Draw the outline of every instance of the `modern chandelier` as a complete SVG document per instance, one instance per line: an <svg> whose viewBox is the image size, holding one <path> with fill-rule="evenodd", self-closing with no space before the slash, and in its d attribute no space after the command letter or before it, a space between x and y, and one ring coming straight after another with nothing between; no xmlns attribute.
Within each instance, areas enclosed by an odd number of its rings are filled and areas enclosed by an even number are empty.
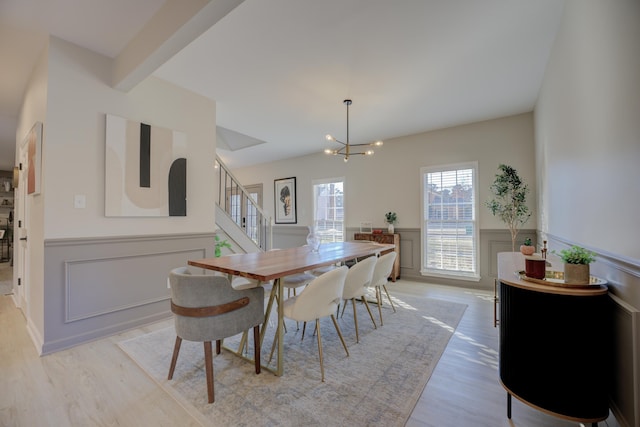
<svg viewBox="0 0 640 427"><path fill-rule="evenodd" d="M326 149L323 151L327 154L336 155L344 155L344 162L348 162L350 155L373 155L374 151L370 149L363 151L351 151L355 147L365 147L382 146L384 142L379 140L371 143L355 144L350 144L349 139L349 107L352 103L352 100L348 99L343 101L347 108L347 122L346 143L336 139L332 135L328 134L324 137L329 141L336 142L343 145L337 149Z"/></svg>

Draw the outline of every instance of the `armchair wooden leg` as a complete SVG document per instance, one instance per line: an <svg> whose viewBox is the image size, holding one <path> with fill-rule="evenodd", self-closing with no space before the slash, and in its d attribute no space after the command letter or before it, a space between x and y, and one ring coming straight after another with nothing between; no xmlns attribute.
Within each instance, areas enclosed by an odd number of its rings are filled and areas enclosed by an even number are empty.
<svg viewBox="0 0 640 427"><path fill-rule="evenodd" d="M216 354L220 354L221 352L221 346L222 340L216 340Z"/></svg>
<svg viewBox="0 0 640 427"><path fill-rule="evenodd" d="M213 362L212 345L211 341L206 341L208 342L204 342L205 360L206 379L207 383L208 403L214 403L214 383Z"/></svg>
<svg viewBox="0 0 640 427"><path fill-rule="evenodd" d="M176 336L176 338L172 359L168 376L168 380L171 380L173 376L178 356L181 345L182 339L178 336Z"/></svg>
<svg viewBox="0 0 640 427"><path fill-rule="evenodd" d="M253 328L254 330L254 350L255 372L256 374L260 374L261 370L261 349L260 338L259 325L257 325Z"/></svg>

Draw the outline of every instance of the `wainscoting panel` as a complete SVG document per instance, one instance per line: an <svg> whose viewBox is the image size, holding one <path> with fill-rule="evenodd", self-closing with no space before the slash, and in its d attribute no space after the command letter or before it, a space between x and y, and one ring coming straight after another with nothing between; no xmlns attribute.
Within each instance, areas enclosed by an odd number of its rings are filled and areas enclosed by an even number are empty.
<svg viewBox="0 0 640 427"><path fill-rule="evenodd" d="M70 261L65 262L66 323L71 322L170 299L170 293L166 285L166 265L183 265L185 259L197 259L205 257L205 249L198 249L163 253L149 253L126 257L99 258Z"/></svg>
<svg viewBox="0 0 640 427"><path fill-rule="evenodd" d="M636 308L631 306L613 295L610 295L613 302L613 317L612 352L614 356L614 361L611 365L613 370L613 381L610 393L611 401L611 407L620 425L631 427L640 425L640 400L633 396L640 396L640 314Z"/></svg>
<svg viewBox="0 0 640 427"><path fill-rule="evenodd" d="M480 230L479 237L479 266L481 278L479 282L461 280L437 278L424 276L420 273L421 259L421 232L419 228L398 228L394 231L400 235L400 277L409 280L472 288L492 290L494 285L494 280L497 275L497 253L502 252L511 252L511 235L507 229L493 230ZM273 231L274 247L287 248L306 244L307 227L301 226L274 226ZM543 244L537 244L536 237L536 230L528 229L521 229L518 235L517 251L521 242L530 237L538 250ZM360 232L358 227L349 227L346 231L345 241L353 240L354 233Z"/></svg>
<svg viewBox="0 0 640 427"><path fill-rule="evenodd" d="M420 242L415 242L415 233L405 233L400 236L400 256L401 278L402 276L402 271L412 271L416 269L415 259L414 256L415 248L420 248ZM419 252L417 259L419 263L419 261ZM418 265L419 270L419 264Z"/></svg>
<svg viewBox="0 0 640 427"><path fill-rule="evenodd" d="M604 279L608 282L609 294L612 300L612 358L613 379L610 391L610 407L621 427L640 427L640 315L638 311L640 307L640 261L627 259L592 247L586 247L597 254L596 261L590 266L591 274ZM542 237L549 241L549 248L558 252L575 244L582 246L579 242L569 241L558 236L548 234Z"/></svg>
<svg viewBox="0 0 640 427"><path fill-rule="evenodd" d="M478 282L461 280L438 278L424 276L420 273L421 263L421 232L419 228L396 228L396 233L400 234L400 254L401 278L409 280L481 289L493 289L494 279L497 275L497 253L511 251L511 238L508 230L480 230L479 237L479 265L481 280ZM536 244L536 230L521 230L518 236L518 241L524 241L528 236ZM355 228L349 228L347 232L347 240L352 240L354 232L360 232Z"/></svg>
<svg viewBox="0 0 640 427"><path fill-rule="evenodd" d="M127 236L69 239L51 239L44 242L44 296L45 306L44 321L45 325L41 353L46 354L172 316L169 305L170 291L167 287L167 276L171 269L187 265L188 260L213 256L214 233L191 233L180 235Z"/></svg>
<svg viewBox="0 0 640 427"><path fill-rule="evenodd" d="M309 233L308 227L296 225L275 225L272 230L273 236L273 248L278 248L282 249L305 245L306 243L306 237Z"/></svg>

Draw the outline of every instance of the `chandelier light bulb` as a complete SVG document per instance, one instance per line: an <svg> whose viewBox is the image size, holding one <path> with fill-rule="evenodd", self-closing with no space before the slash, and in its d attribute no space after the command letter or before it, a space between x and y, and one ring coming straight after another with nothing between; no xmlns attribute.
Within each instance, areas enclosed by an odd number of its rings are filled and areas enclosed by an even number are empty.
<svg viewBox="0 0 640 427"><path fill-rule="evenodd" d="M325 137L327 141L335 141L335 139L332 135L328 134Z"/></svg>
<svg viewBox="0 0 640 427"><path fill-rule="evenodd" d="M365 153L365 155L373 155L374 153L374 151L372 150L367 150Z"/></svg>
<svg viewBox="0 0 640 427"><path fill-rule="evenodd" d="M383 145L383 141L379 140L375 142L374 145L377 146L381 146Z"/></svg>

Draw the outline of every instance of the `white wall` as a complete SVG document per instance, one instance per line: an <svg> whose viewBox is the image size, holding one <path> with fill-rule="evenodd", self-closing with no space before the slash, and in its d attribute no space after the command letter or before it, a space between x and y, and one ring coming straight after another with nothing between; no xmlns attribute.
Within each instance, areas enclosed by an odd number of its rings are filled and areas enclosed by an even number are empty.
<svg viewBox="0 0 640 427"><path fill-rule="evenodd" d="M51 342L74 342L97 336L102 331L115 331L119 327L128 327L115 314L100 324L101 319L90 319L86 322L64 323L65 300L68 296L65 290L64 265L49 261L45 255L47 242L63 239L81 239L117 236L141 236L168 235L185 236L210 233L215 229L214 170L215 148L215 102L167 83L157 78L149 78L127 94L110 88L112 60L52 36L37 64L25 95L16 138L18 145L36 121L43 121L42 167L41 195L27 196L29 217L28 226L29 264L28 268L29 308L27 315L33 338L38 348ZM105 114L112 114L157 126L182 131L187 135L187 216L154 218L108 218L104 216ZM159 303L131 309L131 313L121 314L131 325L167 310ZM86 195L86 209L74 209L74 195ZM176 253L184 250L175 244L164 251ZM150 286L139 282L124 285L128 288ZM161 280L159 286L166 291L166 283ZM163 247L164 242L158 239L157 247Z"/></svg>
<svg viewBox="0 0 640 427"><path fill-rule="evenodd" d="M117 91L109 86L112 60L58 39L52 38L49 59L48 117L45 126L45 141L43 149L43 194L45 198L45 238L57 238L91 236L166 234L213 231L215 222L214 199L211 189L215 178L213 164L215 156L215 103L211 100L179 88L154 77L150 77L128 93ZM189 154L187 160L187 216L155 218L114 218L104 216L105 122L106 113L186 133ZM86 195L86 209L74 209L74 195Z"/></svg>
<svg viewBox="0 0 640 427"><path fill-rule="evenodd" d="M535 124L539 185L541 194L538 221L540 230L568 241L613 254L640 264L638 221L640 205L640 2L636 0L571 0L566 3L564 15L545 75L543 85L535 111Z"/></svg>
<svg viewBox="0 0 640 427"><path fill-rule="evenodd" d="M44 204L41 196L27 196L27 202L28 206L26 223L29 224L30 264L27 268L29 282L22 283L23 289L18 291L18 296L25 292L25 298L28 302L27 313L28 328L36 341L42 341L44 328L44 294L42 288L44 273L42 268L44 255L42 244L44 232L43 225ZM45 122L47 117L47 81L49 46L47 45L36 62L28 83L20 113L16 133L16 165L19 161L20 148L28 133L36 122ZM14 259L19 256L19 242L20 232L17 225L19 219L23 218L19 210L21 205L16 202L14 229ZM19 269L23 260L18 258L14 263L14 271ZM18 274L13 274L14 289L19 289L17 285ZM18 301L22 306L26 306L25 301ZM32 244L39 241L41 244Z"/></svg>
<svg viewBox="0 0 640 427"><path fill-rule="evenodd" d="M313 217L312 208L312 180L333 177L345 177L347 227L358 227L361 221L372 220L374 227L385 227L384 212L396 211L399 219L398 228L420 228L421 215L420 198L420 167L475 161L479 164L479 224L481 229L505 229L504 224L492 215L483 204L491 196L488 189L494 179L499 163L506 163L516 168L531 190L528 203L532 210L536 207L535 157L532 113L518 115L388 140L372 157L352 157L346 165L340 158L326 155L322 153L234 170L234 174L243 185L264 183L264 207L272 216L274 207L273 180L288 177L296 177L297 185L298 225L310 225ZM524 226L530 229L536 229L535 214Z"/></svg>

